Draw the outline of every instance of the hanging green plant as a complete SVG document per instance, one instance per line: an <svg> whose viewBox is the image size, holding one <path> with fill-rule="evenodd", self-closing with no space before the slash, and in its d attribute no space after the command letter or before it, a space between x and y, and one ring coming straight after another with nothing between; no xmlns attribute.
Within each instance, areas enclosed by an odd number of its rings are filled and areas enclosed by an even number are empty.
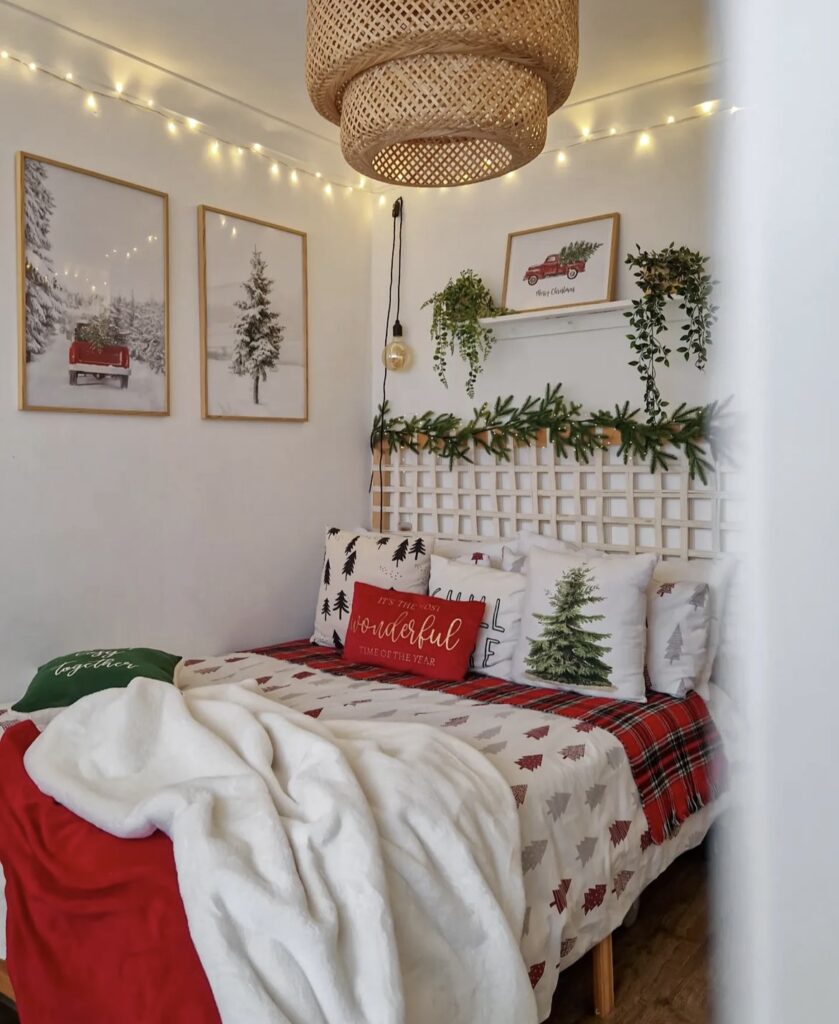
<svg viewBox="0 0 839 1024"><path fill-rule="evenodd" d="M480 324L478 319L500 315L510 311L496 306L491 294L481 279L470 269L465 269L456 279L450 279L446 287L431 296L421 307L432 306L431 336L435 345L433 361L434 369L442 383L447 387L448 356L458 353L468 366L466 393L473 399L476 380L496 340L493 330Z"/></svg>
<svg viewBox="0 0 839 1024"><path fill-rule="evenodd" d="M660 251L644 251L637 245L637 253L628 253L625 263L634 268L636 281L642 294L632 302L632 310L625 313L634 332L627 335L631 348L638 356L628 364L636 367L645 387L644 406L650 424L663 421L668 403L662 398L656 379L657 368L661 365L668 366L672 350L663 337L668 328L665 319L665 306L670 299L681 299L679 307L687 317L677 350L687 362L693 359L697 368L702 371L706 365L712 330L717 320L717 308L710 300L715 283L707 271L708 257L686 247L677 247L672 243Z"/></svg>

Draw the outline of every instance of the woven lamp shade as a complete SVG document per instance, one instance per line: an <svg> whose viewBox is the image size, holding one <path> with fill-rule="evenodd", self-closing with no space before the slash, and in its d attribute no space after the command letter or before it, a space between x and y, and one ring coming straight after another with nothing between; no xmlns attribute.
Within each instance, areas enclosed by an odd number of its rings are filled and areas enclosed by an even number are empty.
<svg viewBox="0 0 839 1024"><path fill-rule="evenodd" d="M348 163L365 176L392 184L436 187L466 184L497 177L525 164L543 151L549 115L566 101L576 76L578 56L578 0L308 0L307 90L317 111L341 127L341 148Z"/></svg>

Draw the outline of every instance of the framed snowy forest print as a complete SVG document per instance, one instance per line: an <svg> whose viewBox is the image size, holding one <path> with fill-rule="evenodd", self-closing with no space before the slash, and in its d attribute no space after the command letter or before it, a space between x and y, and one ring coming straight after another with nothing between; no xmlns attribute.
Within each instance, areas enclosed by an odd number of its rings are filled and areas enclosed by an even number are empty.
<svg viewBox="0 0 839 1024"><path fill-rule="evenodd" d="M620 214L614 213L512 233L508 236L502 306L521 312L607 302L614 298L618 248Z"/></svg>
<svg viewBox="0 0 839 1024"><path fill-rule="evenodd" d="M168 196L161 192L28 153L17 154L19 326L19 407L24 410L153 415L169 414L168 353Z"/></svg>
<svg viewBox="0 0 839 1024"><path fill-rule="evenodd" d="M213 419L300 421L307 420L307 238L303 232L203 205L199 209L199 261L202 361L202 417Z"/></svg>

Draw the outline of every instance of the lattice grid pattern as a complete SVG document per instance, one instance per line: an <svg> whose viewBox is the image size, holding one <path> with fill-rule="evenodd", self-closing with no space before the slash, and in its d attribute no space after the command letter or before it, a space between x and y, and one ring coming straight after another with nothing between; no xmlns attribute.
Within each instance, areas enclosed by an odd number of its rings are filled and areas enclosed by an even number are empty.
<svg viewBox="0 0 839 1024"><path fill-rule="evenodd" d="M600 548L607 552L631 554L654 552L665 558L693 559L708 558L736 550L740 524L733 470L719 469L704 486L699 479L690 480L685 461L677 461L669 470L650 472L647 464L623 463L614 446L596 454L587 465L557 455L553 447L524 446L511 449L511 460L505 463L481 451L470 453L475 463L459 462L450 469L447 461L426 450L417 454L407 449L385 453L383 467L384 531L411 530L470 541L512 538L522 529ZM379 530L379 455L375 455L372 524Z"/></svg>

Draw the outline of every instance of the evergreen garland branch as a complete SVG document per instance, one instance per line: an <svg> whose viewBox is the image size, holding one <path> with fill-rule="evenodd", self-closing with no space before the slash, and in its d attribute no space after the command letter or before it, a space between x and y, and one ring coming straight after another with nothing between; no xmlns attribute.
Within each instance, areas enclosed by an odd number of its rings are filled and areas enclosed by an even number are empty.
<svg viewBox="0 0 839 1024"><path fill-rule="evenodd" d="M381 441L389 449L407 448L412 451L432 450L452 465L457 461L471 462L472 446L503 461L510 460L510 444L533 445L546 430L560 458L572 454L579 463L589 463L596 451L608 448L610 430L620 434L619 455L626 464L630 457L649 464L650 471L671 469L680 452L686 458L690 479L697 477L705 484L722 454L724 434L720 422L730 400L699 406L679 405L665 422L650 422L627 402L610 410L598 410L584 415L581 405L567 400L561 390L561 384L548 385L542 397L530 396L517 406L512 395L475 408L470 419L464 420L454 414L428 412L410 417L392 416L387 401L377 411L370 439L371 450Z"/></svg>

